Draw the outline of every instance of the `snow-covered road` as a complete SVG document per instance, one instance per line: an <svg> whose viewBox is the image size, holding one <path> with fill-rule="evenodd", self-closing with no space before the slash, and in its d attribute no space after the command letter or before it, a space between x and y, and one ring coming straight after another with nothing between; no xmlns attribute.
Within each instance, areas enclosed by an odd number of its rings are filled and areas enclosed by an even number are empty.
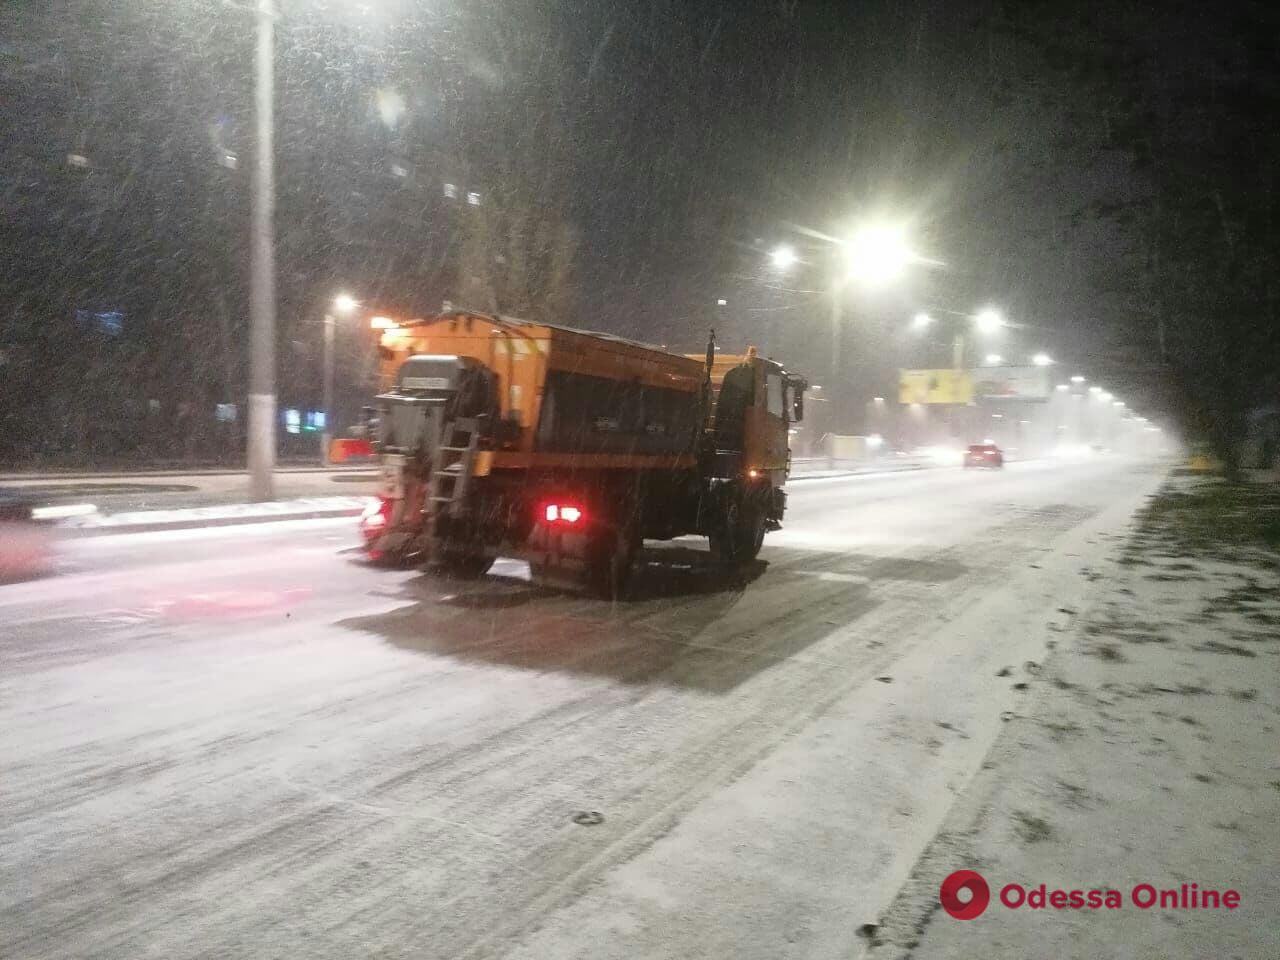
<svg viewBox="0 0 1280 960"><path fill-rule="evenodd" d="M1090 568L1163 474L1156 466L1103 460L1078 464L1022 463L994 473L952 470L807 481L792 485L788 520L744 582L730 582L706 565L702 542L651 545L634 600L616 605L531 587L521 565L503 560L483 582L460 585L359 564L350 520L319 520L111 537L66 543L58 577L0 588L0 957L833 957L850 955L860 927L887 905L1022 696L1019 675L997 678L999 666L1040 660L1052 633L1089 598Z"/></svg>

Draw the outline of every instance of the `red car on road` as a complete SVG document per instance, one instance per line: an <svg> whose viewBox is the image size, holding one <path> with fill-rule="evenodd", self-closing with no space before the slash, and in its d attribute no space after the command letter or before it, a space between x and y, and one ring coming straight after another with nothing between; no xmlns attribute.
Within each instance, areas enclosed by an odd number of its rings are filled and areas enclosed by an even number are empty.
<svg viewBox="0 0 1280 960"><path fill-rule="evenodd" d="M1002 468L1004 463L1003 452L993 443L969 445L965 454L963 463L964 467L981 467Z"/></svg>

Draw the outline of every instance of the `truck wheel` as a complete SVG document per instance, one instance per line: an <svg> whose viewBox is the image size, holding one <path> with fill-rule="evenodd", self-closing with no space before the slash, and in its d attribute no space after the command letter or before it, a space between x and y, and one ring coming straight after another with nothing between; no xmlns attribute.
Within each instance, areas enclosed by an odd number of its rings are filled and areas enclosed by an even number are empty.
<svg viewBox="0 0 1280 960"><path fill-rule="evenodd" d="M439 570L446 576L453 579L466 580L472 580L477 579L487 573L494 563L495 558L477 554L471 554L454 551L443 551L439 556L437 563Z"/></svg>
<svg viewBox="0 0 1280 960"><path fill-rule="evenodd" d="M711 551L718 561L726 567L735 567L755 559L762 547L765 530L765 516L759 505L747 500L735 497L727 502L721 518L720 529L709 536Z"/></svg>
<svg viewBox="0 0 1280 960"><path fill-rule="evenodd" d="M424 558L422 551L408 546L401 546L386 550L370 549L366 551L367 558L373 565L388 569L409 569L419 565L423 562Z"/></svg>
<svg viewBox="0 0 1280 960"><path fill-rule="evenodd" d="M634 568L641 541L634 522L628 521L615 528L608 528L601 531L592 544L588 561L587 583L591 592L599 598L614 600L625 596Z"/></svg>
<svg viewBox="0 0 1280 960"><path fill-rule="evenodd" d="M763 545L763 541L767 523L765 513L760 503L745 505L740 514L743 522L740 528L741 541L740 546L740 552L741 562L749 562L756 559Z"/></svg>

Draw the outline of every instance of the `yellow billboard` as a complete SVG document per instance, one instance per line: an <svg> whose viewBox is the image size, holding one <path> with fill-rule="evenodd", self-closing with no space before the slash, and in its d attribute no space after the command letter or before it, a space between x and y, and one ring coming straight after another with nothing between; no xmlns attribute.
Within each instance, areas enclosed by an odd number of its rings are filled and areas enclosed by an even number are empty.
<svg viewBox="0 0 1280 960"><path fill-rule="evenodd" d="M973 398L973 383L968 371L948 369L920 370L905 370L900 370L899 391L899 402L903 404L969 404Z"/></svg>

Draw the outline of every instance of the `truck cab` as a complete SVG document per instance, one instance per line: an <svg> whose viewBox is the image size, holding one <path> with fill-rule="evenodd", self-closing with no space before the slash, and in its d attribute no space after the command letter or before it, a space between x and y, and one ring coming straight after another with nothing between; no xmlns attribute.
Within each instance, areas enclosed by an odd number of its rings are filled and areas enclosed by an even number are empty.
<svg viewBox="0 0 1280 960"><path fill-rule="evenodd" d="M743 355L717 355L711 369L711 384L715 400L711 428L717 453L726 455L722 468L753 478L766 477L773 485L782 486L790 467L789 435L792 425L803 419L803 397L807 384L804 379L790 374L776 361L759 357L752 347Z"/></svg>
<svg viewBox="0 0 1280 960"><path fill-rule="evenodd" d="M714 552L730 564L755 558L767 530L778 529L786 508L784 486L790 470L789 438L792 425L803 419L803 397L807 384L805 379L789 374L779 362L760 357L753 346L744 355L716 355L710 366L710 384L714 399L703 468L711 488L711 518L704 525Z"/></svg>

